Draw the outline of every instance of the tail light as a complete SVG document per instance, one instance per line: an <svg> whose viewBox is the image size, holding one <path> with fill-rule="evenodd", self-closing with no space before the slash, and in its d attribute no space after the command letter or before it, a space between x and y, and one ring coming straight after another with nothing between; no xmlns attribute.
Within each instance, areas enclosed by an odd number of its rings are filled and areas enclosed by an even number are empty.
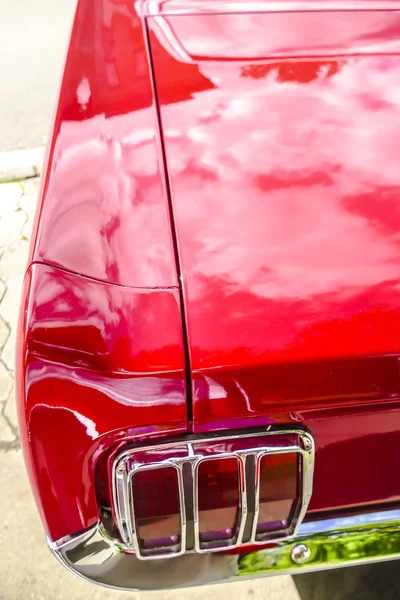
<svg viewBox="0 0 400 600"><path fill-rule="evenodd" d="M299 480L298 475L299 470L297 453L273 454L268 453L258 456L256 481L259 487L256 510L257 518L254 523L255 531L254 538L262 540L270 533L288 529L292 512L295 507L295 500L298 495Z"/></svg>
<svg viewBox="0 0 400 600"><path fill-rule="evenodd" d="M181 549L181 516L184 509L180 492L180 470L167 465L159 468L149 468L143 467L132 472L132 497L133 519L137 544L143 556L156 555L161 547L165 553L179 553Z"/></svg>
<svg viewBox="0 0 400 600"><path fill-rule="evenodd" d="M306 512L312 490L314 447L311 435L302 431L262 432L254 434L170 443L144 448L130 449L112 458L113 514L123 542L123 550L134 553L141 559L160 558L179 555L189 551L204 552L229 550L244 544L256 544L288 538L295 534Z"/></svg>
<svg viewBox="0 0 400 600"><path fill-rule="evenodd" d="M199 550L211 549L216 545L235 543L239 534L242 509L242 482L244 475L244 466L243 461L236 457L214 458L201 461L198 466L197 473L197 538Z"/></svg>

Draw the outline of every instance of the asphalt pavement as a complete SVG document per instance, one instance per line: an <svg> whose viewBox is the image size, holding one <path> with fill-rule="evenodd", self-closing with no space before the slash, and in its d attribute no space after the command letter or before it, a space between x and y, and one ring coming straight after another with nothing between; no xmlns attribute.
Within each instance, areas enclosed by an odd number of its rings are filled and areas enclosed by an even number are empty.
<svg viewBox="0 0 400 600"><path fill-rule="evenodd" d="M45 143L50 121L53 115L67 49L68 42L77 0L0 0L0 151L39 146Z"/></svg>

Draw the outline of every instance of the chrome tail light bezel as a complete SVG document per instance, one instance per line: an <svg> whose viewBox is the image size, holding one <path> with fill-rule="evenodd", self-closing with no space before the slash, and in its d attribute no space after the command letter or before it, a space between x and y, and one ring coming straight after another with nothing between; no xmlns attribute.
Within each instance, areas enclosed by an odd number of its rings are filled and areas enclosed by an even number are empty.
<svg viewBox="0 0 400 600"><path fill-rule="evenodd" d="M313 438L309 432L301 429L274 429L270 428L246 433L232 433L215 436L182 439L126 449L112 457L112 513L122 541L121 547L124 551L133 553L141 560L148 560L175 557L188 552L204 553L230 550L246 544L254 545L286 540L296 536L299 527L305 516L312 492L315 448ZM136 473L173 466L177 473L180 513L180 543L173 546L145 549L141 547L136 523L132 481ZM234 457L238 462L239 516L235 534L231 539L217 540L210 543L201 541L199 525L198 479L199 467L207 461ZM260 467L261 459L265 456L294 453L299 456L297 479L300 487L288 526L283 530L257 534L260 493ZM161 457L154 461L154 456Z"/></svg>

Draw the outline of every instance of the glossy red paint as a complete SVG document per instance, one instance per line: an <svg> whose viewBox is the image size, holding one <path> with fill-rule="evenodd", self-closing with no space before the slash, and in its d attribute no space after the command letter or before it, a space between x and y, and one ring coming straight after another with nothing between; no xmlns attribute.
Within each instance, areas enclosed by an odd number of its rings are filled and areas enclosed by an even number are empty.
<svg viewBox="0 0 400 600"><path fill-rule="evenodd" d="M271 421L273 412L279 421L300 407L343 404L347 406L400 395L397 356L400 350L399 170L400 146L392 130L400 125L400 100L395 91L400 70L399 46L400 14L382 11L233 14L150 17L151 44L184 285L188 336L193 376L194 426L195 432ZM174 58L177 69L169 73L179 90L181 60L194 65L211 86L186 101L166 102L163 81L164 63L160 45Z"/></svg>
<svg viewBox="0 0 400 600"><path fill-rule="evenodd" d="M185 389L184 361L178 291L173 289L141 290L106 284L44 265L32 265L26 280L25 295L31 299L22 314L21 330L25 338L20 340L17 360L20 400L20 418L23 446L31 478L50 538L54 540L93 524L98 517L94 477L95 464L101 454L125 439L141 439L185 432L187 424Z"/></svg>
<svg viewBox="0 0 400 600"><path fill-rule="evenodd" d="M279 423L300 422L310 427L317 445L315 486L309 512L335 510L399 499L400 487L393 476L399 439L399 394L400 313L399 174L397 167L400 149L392 130L400 125L400 101L395 92L400 71L399 45L400 19L398 13L380 11L241 14L214 14L216 2L191 2L195 15L170 15L180 2L158 4L161 15L148 18L148 23L183 279L193 386L193 428L197 432ZM165 89L165 50L169 52L168 73L179 90L181 63L194 65L210 87L171 104L170 90Z"/></svg>
<svg viewBox="0 0 400 600"><path fill-rule="evenodd" d="M79 0L42 185L29 263L35 263L26 276L17 355L17 379L22 443L30 477L49 537L53 540L90 526L98 517L94 480L95 467L109 449L125 439L134 440L187 431L187 418L185 384L185 364L178 283L162 158L159 148L157 112L154 99L142 19L131 2L124 0Z"/></svg>
<svg viewBox="0 0 400 600"><path fill-rule="evenodd" d="M316 452L313 495L309 507L309 516L317 511L334 514L342 510L364 510L386 502L398 503L400 499L400 487L396 473L398 460L397 455L400 442L400 402L391 403L387 402L368 407L330 409L299 412L296 416L301 423L307 423L311 430L316 441Z"/></svg>
<svg viewBox="0 0 400 600"><path fill-rule="evenodd" d="M139 287L163 287L177 285L177 279L167 200L165 193L162 156L158 149L157 117L142 25L133 3L126 0L80 0L71 39L54 127L46 177L41 196L41 206L38 212L40 227L35 230L31 259L41 261L108 282Z"/></svg>
<svg viewBox="0 0 400 600"><path fill-rule="evenodd" d="M17 378L22 443L32 483L51 540L86 528L98 519L94 480L95 468L119 443L188 432L184 360L192 369L194 433L285 423L307 424L316 440L315 486L309 512L342 510L400 500L400 480L395 476L400 438L400 390L398 358L400 351L399 146L393 131L400 126L399 13L383 11L233 14L211 14L227 6L212 0L134 4L125 0L79 0L42 191L30 262L35 262L26 275L17 357ZM189 353L185 358L178 284L161 141L164 145L183 281ZM160 138L141 10L163 14L177 10L209 14L147 17L164 140ZM246 11L268 5L246 3ZM229 3L243 13L244 3Z"/></svg>

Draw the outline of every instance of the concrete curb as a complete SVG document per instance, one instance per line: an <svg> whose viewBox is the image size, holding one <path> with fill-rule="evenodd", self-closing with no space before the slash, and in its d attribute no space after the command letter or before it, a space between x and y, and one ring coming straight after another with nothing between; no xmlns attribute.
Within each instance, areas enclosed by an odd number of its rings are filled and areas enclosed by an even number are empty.
<svg viewBox="0 0 400 600"><path fill-rule="evenodd" d="M44 158L45 146L20 150L16 150L0 153L0 183L11 182L37 176L41 174L42 166Z"/></svg>

